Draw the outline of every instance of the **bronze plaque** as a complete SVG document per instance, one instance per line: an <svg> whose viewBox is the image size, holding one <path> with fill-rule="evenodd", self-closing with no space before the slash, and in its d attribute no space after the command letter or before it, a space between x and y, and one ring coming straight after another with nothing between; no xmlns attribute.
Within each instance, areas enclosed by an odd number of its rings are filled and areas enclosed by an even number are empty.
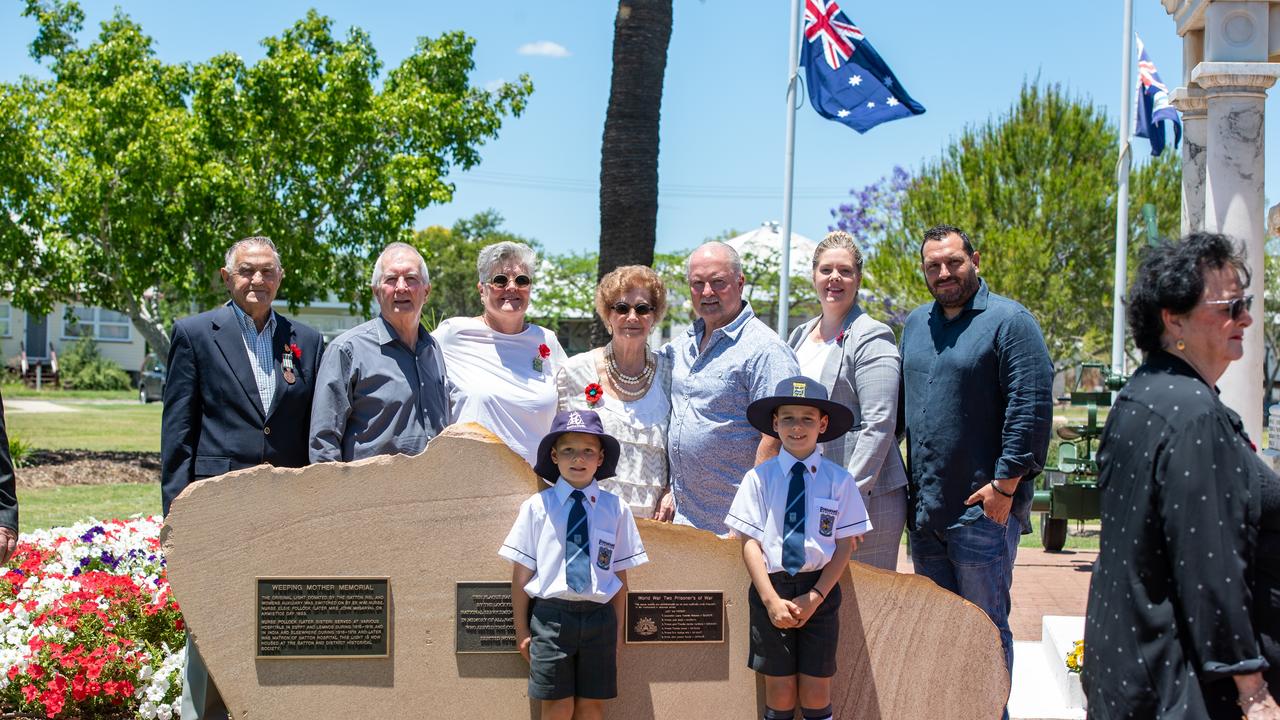
<svg viewBox="0 0 1280 720"><path fill-rule="evenodd" d="M329 577L325 578L257 578L257 657L261 659L358 657L383 658L388 657L389 637L389 578Z"/></svg>
<svg viewBox="0 0 1280 720"><path fill-rule="evenodd" d="M517 652L512 601L512 590L510 581L463 581L456 583L455 652L459 654L478 653L508 653Z"/></svg>
<svg viewBox="0 0 1280 720"><path fill-rule="evenodd" d="M723 592L627 592L625 643L724 643L724 627L725 617Z"/></svg>

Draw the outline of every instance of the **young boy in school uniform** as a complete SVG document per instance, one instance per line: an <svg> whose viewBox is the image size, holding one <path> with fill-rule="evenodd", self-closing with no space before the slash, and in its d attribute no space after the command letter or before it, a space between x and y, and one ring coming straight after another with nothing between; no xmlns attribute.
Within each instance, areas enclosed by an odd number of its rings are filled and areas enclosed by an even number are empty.
<svg viewBox="0 0 1280 720"><path fill-rule="evenodd" d="M614 476L619 453L618 441L604 432L599 416L591 410L560 411L539 447L535 472L554 485L526 500L498 554L513 562L512 595L517 645L530 666L528 696L542 701L542 720L597 720L603 717L604 700L617 696L616 666L625 600L626 570L648 561L629 506L614 495L599 488L596 481Z"/></svg>
<svg viewBox="0 0 1280 720"><path fill-rule="evenodd" d="M765 676L765 720L792 720L798 702L805 720L832 720L831 679L836 669L841 593L838 584L849 563L857 538L872 528L853 476L843 467L822 457L816 446L848 432L854 420L849 408L829 400L824 385L801 375L779 383L773 396L751 402L746 415L754 427L783 441L779 455L746 472L724 523L742 536L744 561L752 582L748 597L750 622L749 667Z"/></svg>

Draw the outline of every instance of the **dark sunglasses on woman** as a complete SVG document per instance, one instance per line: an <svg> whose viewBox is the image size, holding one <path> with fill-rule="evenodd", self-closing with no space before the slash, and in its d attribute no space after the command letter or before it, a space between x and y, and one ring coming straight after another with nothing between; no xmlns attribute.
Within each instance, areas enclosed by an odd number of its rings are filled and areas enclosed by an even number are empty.
<svg viewBox="0 0 1280 720"><path fill-rule="evenodd" d="M511 278L504 274L496 274L489 282L490 285L499 289L504 289L513 281L515 286L522 289L530 286L532 281L528 275L521 274Z"/></svg>
<svg viewBox="0 0 1280 720"><path fill-rule="evenodd" d="M626 316L633 308L637 316L642 317L651 313L654 308L650 305L646 303L639 303L633 306L623 302L617 302L611 306L614 311L620 315Z"/></svg>
<svg viewBox="0 0 1280 720"><path fill-rule="evenodd" d="M1245 295L1245 296L1234 298L1227 300L1205 301L1204 304L1209 305L1225 305L1231 320L1238 320L1243 313L1250 310L1253 297L1253 295Z"/></svg>

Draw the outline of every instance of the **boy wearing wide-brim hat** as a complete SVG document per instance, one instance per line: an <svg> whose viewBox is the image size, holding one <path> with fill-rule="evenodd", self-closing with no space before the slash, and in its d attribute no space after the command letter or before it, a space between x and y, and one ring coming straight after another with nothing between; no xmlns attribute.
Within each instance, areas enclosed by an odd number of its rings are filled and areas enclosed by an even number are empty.
<svg viewBox="0 0 1280 720"><path fill-rule="evenodd" d="M797 702L806 720L831 720L831 678L835 672L839 631L840 579L847 567L857 538L872 528L853 476L843 467L822 457L816 446L849 431L854 418L847 407L829 400L826 388L811 378L799 376L780 381L773 396L754 401L747 409L748 420L762 432L780 438L783 447L777 458L770 459L745 474L724 523L743 537L743 557L752 583L748 597L750 612L749 667L765 676L766 720L793 719Z"/></svg>
<svg viewBox="0 0 1280 720"><path fill-rule="evenodd" d="M558 412L548 435L541 442L534 471L553 485L525 501L498 554L513 562L512 599L518 649L530 664L528 696L541 700L543 720L603 717L603 701L617 696L616 663L626 585L626 570L648 561L629 506L611 493L600 489L596 480L614 476L619 454L619 442L604 432L599 416L591 410Z"/></svg>

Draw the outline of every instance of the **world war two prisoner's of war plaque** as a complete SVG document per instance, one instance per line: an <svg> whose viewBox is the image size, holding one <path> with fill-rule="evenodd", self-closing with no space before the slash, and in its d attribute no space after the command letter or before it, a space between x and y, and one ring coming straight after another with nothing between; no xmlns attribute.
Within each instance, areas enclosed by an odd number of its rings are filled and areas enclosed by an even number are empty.
<svg viewBox="0 0 1280 720"><path fill-rule="evenodd" d="M389 578L332 577L328 578L257 578L257 657L270 659L353 657L384 658L388 656L389 628Z"/></svg>
<svg viewBox="0 0 1280 720"><path fill-rule="evenodd" d="M455 652L460 654L475 653L500 653L517 652L513 614L511 583L502 581L461 581L456 584Z"/></svg>
<svg viewBox="0 0 1280 720"><path fill-rule="evenodd" d="M709 643L724 642L724 592L628 592L626 599L626 643Z"/></svg>

